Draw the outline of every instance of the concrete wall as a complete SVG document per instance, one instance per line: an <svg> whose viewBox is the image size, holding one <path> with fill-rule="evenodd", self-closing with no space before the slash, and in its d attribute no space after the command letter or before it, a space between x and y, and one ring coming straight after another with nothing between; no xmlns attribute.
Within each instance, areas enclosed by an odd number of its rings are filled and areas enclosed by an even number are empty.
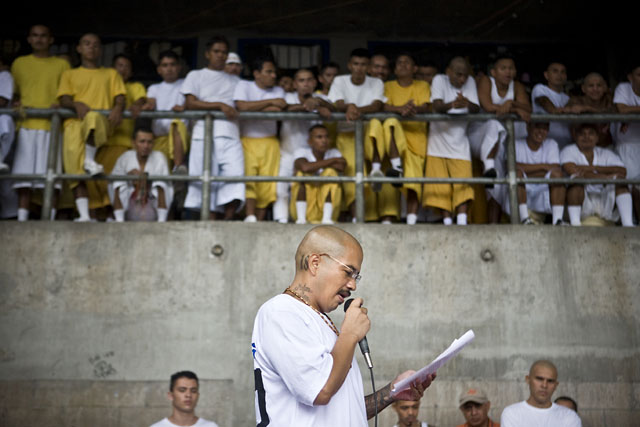
<svg viewBox="0 0 640 427"><path fill-rule="evenodd" d="M223 426L254 425L253 386L250 340L255 312L263 301L285 289L293 275L293 252L308 226L229 223L99 224L1 222L0 231L0 425L144 426L171 412L165 396L169 374L182 369L194 370L202 379L202 393L198 412ZM640 339L640 230L604 228L477 226L472 227L345 225L363 244L365 255L358 295L364 297L373 325L368 337L375 366L376 384L381 387L404 369L418 368L429 362L456 337L473 328L477 339L442 370L422 402L422 419L442 427L463 422L456 405L458 395L468 386L484 386L492 402L491 415L497 420L504 406L528 397L524 376L533 360L548 357L558 365L560 385L555 395L567 394L577 399L585 426L630 426L640 418ZM381 414L380 426L391 426L395 418L391 408ZM215 244L223 249L221 257L211 254ZM368 372L362 371L366 390L370 390ZM338 325L343 317L338 309L332 316Z"/></svg>

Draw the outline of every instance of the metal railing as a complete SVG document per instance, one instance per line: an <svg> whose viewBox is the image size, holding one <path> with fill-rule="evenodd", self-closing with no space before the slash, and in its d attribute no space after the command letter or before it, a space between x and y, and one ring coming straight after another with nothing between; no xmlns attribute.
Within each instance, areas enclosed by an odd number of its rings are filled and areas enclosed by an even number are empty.
<svg viewBox="0 0 640 427"><path fill-rule="evenodd" d="M611 183L611 180L578 178L518 178L516 172L514 123L520 119L514 115L499 117L488 113L452 115L429 113L405 118L391 113L379 113L367 114L355 122L355 176L320 177L299 176L284 177L274 176L241 176L231 177L211 176L211 158L213 143L212 133L214 119L227 119L221 111L202 111L179 112L167 111L142 112L138 117L147 119L170 118L204 120L203 174L199 176L171 175L167 176L149 176L149 180L172 181L200 181L204 190L214 182L323 182L354 183L356 187L355 209L357 222L364 223L364 186L368 183L408 183L435 184L439 183L504 184L508 186L512 224L519 224L517 189L519 184L533 183L562 184L596 184ZM373 118L383 121L388 118L395 118L401 121L419 121L423 122L440 121L483 121L496 119L502 122L507 132L506 150L507 176L499 178L474 177L470 178L432 178L428 177L414 178L372 177L364 175L364 124ZM75 117L75 113L67 109L28 109L20 111L0 108L0 114L7 114L15 117L51 118L51 141L48 154L47 169L44 174L2 174L0 179L45 181L41 214L41 220L47 220L50 216L55 182L59 180L134 180L139 178L128 175L109 175L94 177L87 175L57 173L61 136L62 119ZM536 114L531 117L531 121L582 122L640 122L640 114L564 114L560 115L546 114ZM324 119L315 113L287 112L243 112L238 115L239 120L269 119L274 120L303 120L346 121L345 113L333 113L330 119ZM200 220L209 220L210 191L202 191ZM616 184L640 184L640 179L616 179ZM131 112L125 111L122 117L131 118ZM109 111L103 110L99 113L107 115Z"/></svg>

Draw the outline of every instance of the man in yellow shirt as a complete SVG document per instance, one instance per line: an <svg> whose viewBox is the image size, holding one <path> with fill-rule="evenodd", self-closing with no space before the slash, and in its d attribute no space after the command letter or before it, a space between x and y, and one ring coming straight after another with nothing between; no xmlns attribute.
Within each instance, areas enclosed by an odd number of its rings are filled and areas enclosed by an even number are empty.
<svg viewBox="0 0 640 427"><path fill-rule="evenodd" d="M16 91L21 108L48 108L57 103L56 95L62 73L70 68L69 64L64 60L50 55L49 49L54 40L49 28L43 25L35 25L30 28L27 40L33 50L32 54L19 57L13 62L11 70L15 83ZM20 122L12 173L17 174L40 174L46 172L48 154L50 139L50 120L38 118L29 118ZM12 187L18 192L18 221L27 221L29 214L29 205L32 188L40 188L44 187L44 182L24 181L16 181ZM61 187L61 183L55 183L57 197ZM51 218L55 218L55 209L52 209Z"/></svg>
<svg viewBox="0 0 640 427"><path fill-rule="evenodd" d="M386 171L386 176L424 177L425 173L427 141L427 129L426 122L401 122L393 117L384 121L384 155L388 157L391 167ZM385 96L387 100L384 106L384 112L392 112L407 118L416 114L429 112L431 108L430 99L430 86L427 82L413 79L417 69L416 62L410 54L402 53L396 58L394 73L397 79L385 83ZM415 224L422 194L422 186L418 184L404 184L403 188L406 193L407 205L407 224Z"/></svg>
<svg viewBox="0 0 640 427"><path fill-rule="evenodd" d="M126 90L123 80L115 69L100 67L102 49L100 38L96 34L88 33L81 37L77 49L81 59L81 66L63 73L57 95L62 106L76 111L77 118L67 119L64 124L64 137L63 160L65 172L78 175L85 171L93 176L104 172L103 167L95 161L96 150L107 142L108 136L121 122L126 100ZM70 186L73 190L79 217L75 220L83 222L91 220L89 216L89 195L86 182L71 182ZM109 205L108 194L103 194L101 200L97 200L93 206L98 207ZM91 110L110 110L108 117Z"/></svg>

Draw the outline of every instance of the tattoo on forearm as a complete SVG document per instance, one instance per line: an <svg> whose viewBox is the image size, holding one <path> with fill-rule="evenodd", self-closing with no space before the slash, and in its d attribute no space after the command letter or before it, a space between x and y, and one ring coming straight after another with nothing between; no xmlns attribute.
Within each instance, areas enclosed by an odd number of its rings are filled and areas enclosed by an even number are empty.
<svg viewBox="0 0 640 427"><path fill-rule="evenodd" d="M389 384L383 388L379 390L374 394L371 394L365 397L365 403L368 420L372 418L376 415L376 400L377 402L377 411L378 413L388 406L393 403L393 399L391 397L391 384Z"/></svg>
<svg viewBox="0 0 640 427"><path fill-rule="evenodd" d="M305 284L298 283L294 288L294 291L304 300L308 302L309 298L307 294L309 294L312 292L310 288Z"/></svg>

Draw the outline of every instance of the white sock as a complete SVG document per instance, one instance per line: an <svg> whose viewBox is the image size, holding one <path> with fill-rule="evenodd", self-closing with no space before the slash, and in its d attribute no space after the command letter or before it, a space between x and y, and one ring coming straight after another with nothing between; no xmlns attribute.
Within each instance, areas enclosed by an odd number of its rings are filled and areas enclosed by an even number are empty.
<svg viewBox="0 0 640 427"><path fill-rule="evenodd" d="M28 220L29 214L29 209L19 208L18 207L17 216L18 221L23 222Z"/></svg>
<svg viewBox="0 0 640 427"><path fill-rule="evenodd" d="M85 219L86 220L90 219L89 212L89 199L86 197L80 197L75 199L75 201L76 207L81 219Z"/></svg>
<svg viewBox="0 0 640 427"><path fill-rule="evenodd" d="M54 207L53 209L52 207L50 215L50 219L51 221L55 220L56 215L57 211Z"/></svg>
<svg viewBox="0 0 640 427"><path fill-rule="evenodd" d="M465 213L460 213L458 214L456 219L457 225L467 225L467 214Z"/></svg>
<svg viewBox="0 0 640 427"><path fill-rule="evenodd" d="M561 221L564 215L564 205L552 205L552 224L556 224L560 219Z"/></svg>
<svg viewBox="0 0 640 427"><path fill-rule="evenodd" d="M158 222L166 222L167 220L168 213L168 209L164 208L157 208Z"/></svg>
<svg viewBox="0 0 640 427"><path fill-rule="evenodd" d="M444 217L443 220L443 224L447 226L454 224L451 217Z"/></svg>
<svg viewBox="0 0 640 427"><path fill-rule="evenodd" d="M124 210L122 209L115 209L113 213L114 213L114 215L116 222L124 222L124 215L125 217Z"/></svg>
<svg viewBox="0 0 640 427"><path fill-rule="evenodd" d="M381 164L378 162L372 162L372 172L376 171L380 171L381 167Z"/></svg>
<svg viewBox="0 0 640 427"><path fill-rule="evenodd" d="M355 224L356 222L357 224L357 218L355 217L353 217L351 222Z"/></svg>
<svg viewBox="0 0 640 427"><path fill-rule="evenodd" d="M409 213L408 212L406 219L406 223L409 225L415 225L417 222L417 214Z"/></svg>
<svg viewBox="0 0 640 427"><path fill-rule="evenodd" d="M332 223L333 205L331 202L325 202L323 206L323 212L322 223L325 224L330 224Z"/></svg>
<svg viewBox="0 0 640 427"><path fill-rule="evenodd" d="M307 202L305 201L296 201L295 205L296 209L297 218L297 222L306 222L306 216Z"/></svg>
<svg viewBox="0 0 640 427"><path fill-rule="evenodd" d="M529 214L527 206L527 204L525 203L518 205L520 218L521 221L526 220L524 219L529 218Z"/></svg>
<svg viewBox="0 0 640 427"><path fill-rule="evenodd" d="M486 159L484 162L484 170L485 172L488 170L495 168L495 163L494 159Z"/></svg>
<svg viewBox="0 0 640 427"><path fill-rule="evenodd" d="M85 162L88 158L90 160L94 160L97 149L95 146L89 144L85 144Z"/></svg>
<svg viewBox="0 0 640 427"><path fill-rule="evenodd" d="M390 161L391 165L394 169L398 170L402 168L401 160L398 156L397 158L391 158Z"/></svg>
<svg viewBox="0 0 640 427"><path fill-rule="evenodd" d="M278 222L285 223L288 221L288 197L278 197L273 205L273 219Z"/></svg>
<svg viewBox="0 0 640 427"><path fill-rule="evenodd" d="M616 203L621 218L621 222L623 226L628 227L633 227L632 201L632 197L630 193L625 193L616 196Z"/></svg>
<svg viewBox="0 0 640 427"><path fill-rule="evenodd" d="M567 208L570 220L570 224L573 226L580 226L581 224L581 206L569 205Z"/></svg>

